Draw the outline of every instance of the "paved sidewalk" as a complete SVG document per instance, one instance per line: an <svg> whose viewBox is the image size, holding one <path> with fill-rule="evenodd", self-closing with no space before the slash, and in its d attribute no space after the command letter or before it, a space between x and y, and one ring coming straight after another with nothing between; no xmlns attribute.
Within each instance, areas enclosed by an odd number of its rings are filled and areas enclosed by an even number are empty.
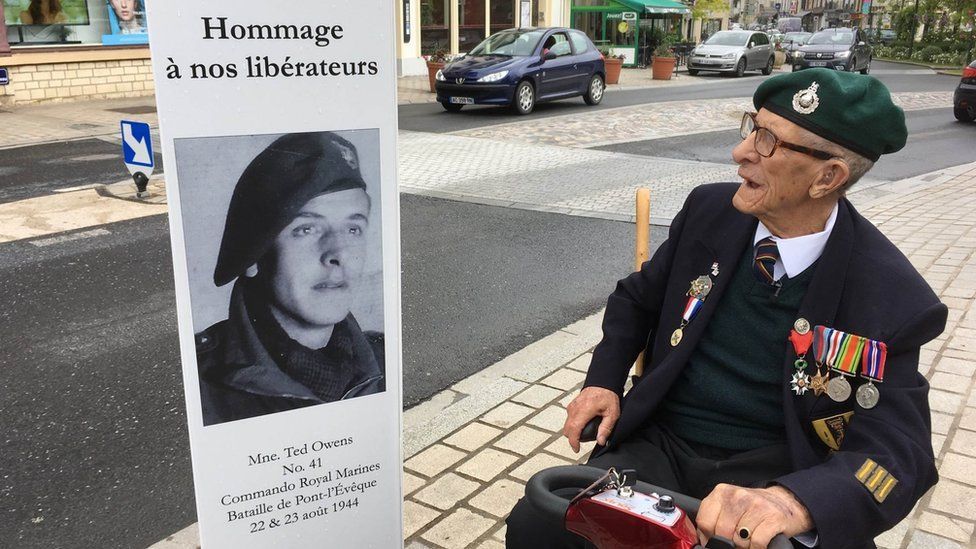
<svg viewBox="0 0 976 549"><path fill-rule="evenodd" d="M525 481L539 469L583 461L593 445L585 445L583 454L574 454L559 434L567 404L579 390L593 349L599 339L602 312L572 324L439 393L430 400L404 412L404 536L407 549L498 549L504 547L504 518L523 491ZM920 370L930 382L934 448L942 481L922 499L907 519L875 540L882 549L951 549L976 546L976 479L970 473L976 466L976 394L974 390L976 338L976 220L969 211L976 200L976 162L889 184L889 194L861 209L912 261L950 309L946 332L921 350ZM195 548L197 532L193 526L155 545L152 549Z"/></svg>

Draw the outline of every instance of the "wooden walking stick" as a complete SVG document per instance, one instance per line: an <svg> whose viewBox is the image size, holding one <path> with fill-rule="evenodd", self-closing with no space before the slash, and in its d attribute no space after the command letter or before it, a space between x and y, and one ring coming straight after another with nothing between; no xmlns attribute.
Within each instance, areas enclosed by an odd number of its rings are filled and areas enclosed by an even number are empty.
<svg viewBox="0 0 976 549"><path fill-rule="evenodd" d="M635 271L639 271L643 263L649 259L649 254L650 198L650 190L646 188L639 188L636 194L636 212L635 229L636 233L635 244ZM638 377L643 374L644 356L643 350L638 357L634 367L635 373Z"/></svg>

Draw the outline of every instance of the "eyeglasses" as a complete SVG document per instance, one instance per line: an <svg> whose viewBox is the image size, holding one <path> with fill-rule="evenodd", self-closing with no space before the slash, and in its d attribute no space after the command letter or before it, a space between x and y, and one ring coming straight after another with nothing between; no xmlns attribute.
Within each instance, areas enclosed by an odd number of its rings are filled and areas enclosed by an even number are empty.
<svg viewBox="0 0 976 549"><path fill-rule="evenodd" d="M757 124L756 119L756 113L744 112L740 128L740 136L744 140L755 131L754 147L757 153L764 157L771 157L779 146L823 160L834 158L835 154L795 144L780 140L772 131Z"/></svg>

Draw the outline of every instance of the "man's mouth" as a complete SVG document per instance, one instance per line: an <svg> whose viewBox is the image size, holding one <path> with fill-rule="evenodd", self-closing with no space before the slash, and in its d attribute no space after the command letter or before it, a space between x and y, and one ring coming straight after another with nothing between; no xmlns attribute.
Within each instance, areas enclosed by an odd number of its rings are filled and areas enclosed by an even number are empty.
<svg viewBox="0 0 976 549"><path fill-rule="evenodd" d="M750 179L746 177L739 174L742 178L744 183L746 187L752 190L759 189L761 185Z"/></svg>
<svg viewBox="0 0 976 549"><path fill-rule="evenodd" d="M337 281L324 281L317 284L313 286L313 289L318 291L327 290L342 289L348 286L347 282L344 280L339 280Z"/></svg>

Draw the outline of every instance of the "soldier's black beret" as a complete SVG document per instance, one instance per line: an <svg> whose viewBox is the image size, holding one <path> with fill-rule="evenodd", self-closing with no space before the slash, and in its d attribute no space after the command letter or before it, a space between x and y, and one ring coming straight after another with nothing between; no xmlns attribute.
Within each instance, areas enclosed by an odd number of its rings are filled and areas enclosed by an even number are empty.
<svg viewBox="0 0 976 549"><path fill-rule="evenodd" d="M229 207L214 276L215 285L221 286L230 282L242 274L265 254L280 231L291 222L308 201L318 195L352 189L367 189L360 171L358 153L352 143L330 132L287 134L277 139L252 160L238 180Z"/></svg>

